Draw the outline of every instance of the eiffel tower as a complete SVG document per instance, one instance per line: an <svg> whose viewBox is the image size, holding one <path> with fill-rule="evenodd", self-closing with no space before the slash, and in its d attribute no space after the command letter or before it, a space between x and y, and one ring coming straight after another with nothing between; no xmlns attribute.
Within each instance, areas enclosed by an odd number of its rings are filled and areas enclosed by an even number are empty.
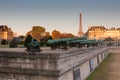
<svg viewBox="0 0 120 80"><path fill-rule="evenodd" d="M81 37L84 35L82 28L82 14L80 12L80 22L79 27L78 36Z"/></svg>

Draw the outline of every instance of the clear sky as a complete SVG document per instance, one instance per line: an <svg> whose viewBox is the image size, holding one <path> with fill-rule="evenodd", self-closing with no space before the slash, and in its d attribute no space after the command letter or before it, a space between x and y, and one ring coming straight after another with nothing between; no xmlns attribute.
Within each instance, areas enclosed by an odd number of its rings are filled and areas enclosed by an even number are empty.
<svg viewBox="0 0 120 80"><path fill-rule="evenodd" d="M115 27L117 28L120 27L120 0L0 0L0 25L7 25L12 28L13 31L18 33L19 34L25 35L26 33L27 32L31 30L33 25L34 26L37 25L42 26L46 28L47 29L45 30L50 32L54 30L58 30L61 32L65 32L72 33L75 35L77 35L79 27L79 14L82 13L83 25L83 31L86 32L88 28L88 26L94 26L99 25L104 26L108 28Z"/></svg>

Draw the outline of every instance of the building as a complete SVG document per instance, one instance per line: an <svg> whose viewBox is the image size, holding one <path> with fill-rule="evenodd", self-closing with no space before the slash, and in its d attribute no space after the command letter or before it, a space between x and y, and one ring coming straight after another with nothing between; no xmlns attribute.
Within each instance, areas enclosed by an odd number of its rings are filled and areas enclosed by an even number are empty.
<svg viewBox="0 0 120 80"><path fill-rule="evenodd" d="M12 28L10 28L6 25L0 25L0 40L4 39L8 40L12 40L13 38L13 31L10 29Z"/></svg>
<svg viewBox="0 0 120 80"><path fill-rule="evenodd" d="M120 28L115 29L117 28L112 28L110 29L106 28L103 26L90 26L87 32L87 36L90 40L91 39L104 40L106 38L111 38L115 40L120 39Z"/></svg>

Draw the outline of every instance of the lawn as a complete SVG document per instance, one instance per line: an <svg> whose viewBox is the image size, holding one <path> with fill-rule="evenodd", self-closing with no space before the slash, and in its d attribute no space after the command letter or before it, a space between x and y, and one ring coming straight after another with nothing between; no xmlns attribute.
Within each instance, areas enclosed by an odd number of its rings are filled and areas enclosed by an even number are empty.
<svg viewBox="0 0 120 80"><path fill-rule="evenodd" d="M0 45L0 48L9 48L9 45ZM23 45L18 45L19 48L23 48L25 46Z"/></svg>
<svg viewBox="0 0 120 80"><path fill-rule="evenodd" d="M0 48L9 48L9 45L0 45Z"/></svg>
<svg viewBox="0 0 120 80"><path fill-rule="evenodd" d="M95 69L95 71L85 80L120 80L120 54L113 54L111 53L100 65L100 66Z"/></svg>

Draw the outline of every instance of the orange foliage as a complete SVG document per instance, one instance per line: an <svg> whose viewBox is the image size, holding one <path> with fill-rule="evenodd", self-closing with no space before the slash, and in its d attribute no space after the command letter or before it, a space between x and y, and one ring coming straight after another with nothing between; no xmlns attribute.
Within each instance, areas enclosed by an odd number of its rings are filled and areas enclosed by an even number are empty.
<svg viewBox="0 0 120 80"><path fill-rule="evenodd" d="M69 33L62 33L61 36L61 38L71 38L75 37L73 34Z"/></svg>
<svg viewBox="0 0 120 80"><path fill-rule="evenodd" d="M32 31L30 31L25 35L28 36L26 35L31 35L32 37L37 39L38 41L43 38L45 37L46 38L51 38L51 36L49 32L45 32L45 28L40 26L33 26ZM73 34L69 33L61 33L60 31L54 30L52 32L52 38L54 39L67 38L74 38L75 36Z"/></svg>
<svg viewBox="0 0 120 80"><path fill-rule="evenodd" d="M66 38L67 35L65 33L61 33L61 38Z"/></svg>
<svg viewBox="0 0 120 80"><path fill-rule="evenodd" d="M52 35L53 39L57 39L64 38L74 38L75 36L73 34L69 33L61 33L58 31L57 30L53 30Z"/></svg>
<svg viewBox="0 0 120 80"><path fill-rule="evenodd" d="M49 32L47 32L46 31L45 36L51 36Z"/></svg>
<svg viewBox="0 0 120 80"><path fill-rule="evenodd" d="M32 31L33 38L37 38L35 39L39 40L44 36L45 32L45 28L40 26L33 26Z"/></svg>
<svg viewBox="0 0 120 80"><path fill-rule="evenodd" d="M54 31L53 29L52 34L53 39L59 39L61 37L61 33L59 31L55 30Z"/></svg>
<svg viewBox="0 0 120 80"><path fill-rule="evenodd" d="M75 36L73 34L69 33L67 35L68 38L74 38Z"/></svg>

